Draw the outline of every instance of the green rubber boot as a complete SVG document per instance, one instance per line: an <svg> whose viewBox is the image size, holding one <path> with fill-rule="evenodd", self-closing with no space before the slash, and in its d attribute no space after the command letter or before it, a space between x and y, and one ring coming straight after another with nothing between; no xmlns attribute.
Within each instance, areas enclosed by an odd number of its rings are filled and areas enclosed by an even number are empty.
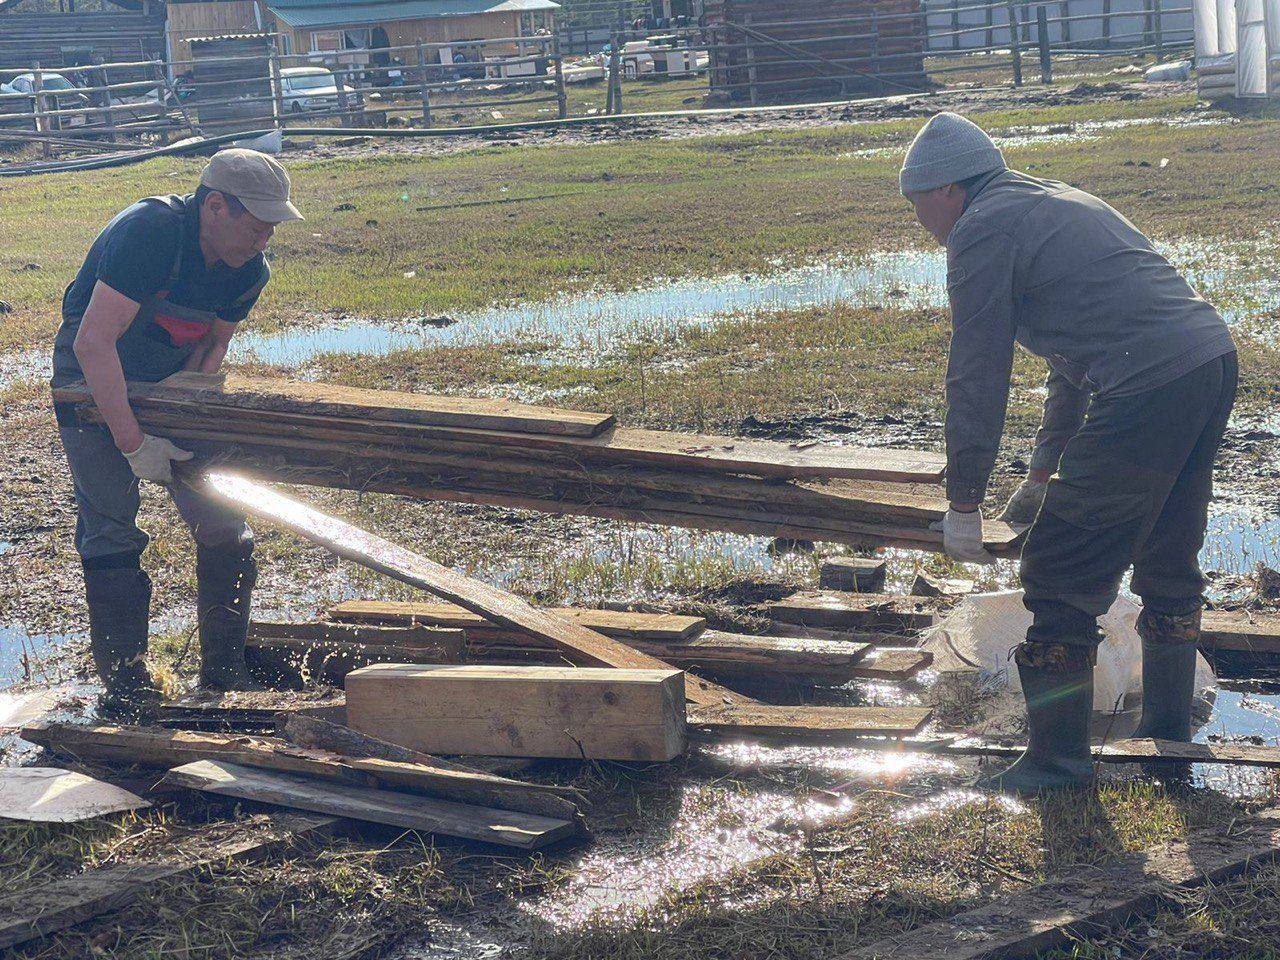
<svg viewBox="0 0 1280 960"><path fill-rule="evenodd" d="M1002 773L979 781L980 788L1026 796L1052 790L1089 788L1094 784L1095 774L1090 748L1089 731L1094 692L1093 665L1087 649L1060 644L1039 644L1029 650L1027 643L1018 647L1015 656L1028 711L1029 738L1027 749L1015 763ZM1038 663L1028 662L1034 656Z"/></svg>
<svg viewBox="0 0 1280 960"><path fill-rule="evenodd" d="M147 574L135 567L85 570L86 597L89 615L91 655L104 689L98 699L96 711L100 719L115 722L144 724L154 719L155 709L163 697L151 679L145 664L148 640L151 583Z"/></svg>
<svg viewBox="0 0 1280 960"><path fill-rule="evenodd" d="M252 592L257 582L257 568L251 544L221 549L197 546L197 595L198 631L201 656L198 684L202 689L219 691L263 689L250 678L245 659L247 633L250 617Z"/></svg>
<svg viewBox="0 0 1280 960"><path fill-rule="evenodd" d="M1142 639L1143 708L1139 724L1132 736L1186 742L1191 740L1191 709L1195 684L1196 655L1200 636L1201 610L1179 616L1162 615L1144 608L1137 621L1137 629Z"/></svg>

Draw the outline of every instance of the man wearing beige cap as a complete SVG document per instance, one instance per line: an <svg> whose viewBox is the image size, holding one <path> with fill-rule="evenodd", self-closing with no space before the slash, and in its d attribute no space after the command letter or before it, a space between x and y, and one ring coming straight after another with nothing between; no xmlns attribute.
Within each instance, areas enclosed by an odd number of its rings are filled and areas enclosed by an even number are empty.
<svg viewBox="0 0 1280 960"><path fill-rule="evenodd" d="M141 430L127 397L126 381L156 382L180 371L218 372L237 324L247 317L271 275L263 253L278 223L302 218L289 199L290 181L283 167L271 157L236 148L217 153L206 166L195 194L146 198L121 212L97 236L78 274L63 294L63 322L55 340L53 387L85 380L106 425L80 425L73 410L55 404L61 438L72 476L78 513L75 545L82 559L89 613L91 653L105 688L98 707L103 717L139 719L159 697L143 661L147 650L151 582L138 561L150 538L136 525L140 479L166 486L196 542L201 685L215 690L247 687L244 652L251 592L256 580L252 534L242 516L173 482L173 463L190 459L191 453Z"/></svg>

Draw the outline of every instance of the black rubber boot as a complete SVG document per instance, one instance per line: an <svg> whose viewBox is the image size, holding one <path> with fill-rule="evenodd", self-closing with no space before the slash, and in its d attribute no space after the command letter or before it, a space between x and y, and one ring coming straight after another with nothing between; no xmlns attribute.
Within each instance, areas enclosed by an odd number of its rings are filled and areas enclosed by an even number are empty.
<svg viewBox="0 0 1280 960"><path fill-rule="evenodd" d="M251 608L251 595L257 580L257 567L253 557L253 543L224 548L197 547L198 628L201 657L198 686L212 690L253 690L262 688L251 680L245 661L245 647Z"/></svg>
<svg viewBox="0 0 1280 960"><path fill-rule="evenodd" d="M1027 796L1050 790L1089 788L1093 785L1095 774L1090 750L1089 729L1094 692L1092 655L1087 649L1060 644L1038 645L1030 652L1025 643L1017 649L1015 657L1028 711L1029 734L1028 747L1020 758L1003 773L978 781L981 788Z"/></svg>
<svg viewBox="0 0 1280 960"><path fill-rule="evenodd" d="M1137 629L1142 639L1143 708L1139 724L1132 737L1188 742L1191 738L1191 709L1195 685L1196 654L1200 637L1201 610L1178 616L1159 614L1144 608L1137 622Z"/></svg>
<svg viewBox="0 0 1280 960"><path fill-rule="evenodd" d="M145 665L148 637L151 582L146 573L134 567L100 569L86 568L84 572L90 627L90 648L97 672L105 688L98 700L97 713L101 719L130 723L145 723L154 718L155 708L162 698L160 691L155 687Z"/></svg>

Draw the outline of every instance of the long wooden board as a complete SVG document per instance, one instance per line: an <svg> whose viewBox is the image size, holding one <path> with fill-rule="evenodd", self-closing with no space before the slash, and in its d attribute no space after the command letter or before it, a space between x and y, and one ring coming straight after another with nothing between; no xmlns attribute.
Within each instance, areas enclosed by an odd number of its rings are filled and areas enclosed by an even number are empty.
<svg viewBox="0 0 1280 960"><path fill-rule="evenodd" d="M460 574L382 538L259 485L228 473L209 474L204 489L248 512L273 521L343 557L451 601L495 623L543 637L580 664L641 669L671 669L670 665L571 621L538 609L508 592ZM773 712L778 725L804 725L806 712L814 718L815 729L820 735L832 722L831 711L844 713L842 722L854 729L859 725L862 708L799 708L766 706L701 678L690 678L685 685L686 697L694 706L689 718L710 727L723 720L733 727L732 710L739 706L749 707L756 722ZM927 719L929 711L904 707L894 728L891 708L874 708L869 717L889 735L912 735Z"/></svg>
<svg viewBox="0 0 1280 960"><path fill-rule="evenodd" d="M249 637L263 640L275 640L374 644L399 647L412 647L436 652L442 658L440 662L457 662L464 654L466 642L465 630L408 623L386 626L358 626L342 623L309 622L297 623L253 620L249 628Z"/></svg>
<svg viewBox="0 0 1280 960"><path fill-rule="evenodd" d="M995 903L879 940L845 955L839 960L989 960L1027 956L1068 943L1073 937L1106 930L1110 925L1148 914L1188 889L1238 876L1280 859L1280 811L1267 811L1256 816L1234 819L1230 830L1215 828L1191 832L1186 841L1166 844L1111 864L1082 868L1048 882L999 898Z"/></svg>
<svg viewBox="0 0 1280 960"><path fill-rule="evenodd" d="M1255 611L1206 611L1203 616L1200 646L1202 650L1238 653L1262 656L1280 656L1280 614Z"/></svg>
<svg viewBox="0 0 1280 960"><path fill-rule="evenodd" d="M902 737L917 734L929 720L932 711L922 707L851 708L802 706L792 707L758 705L754 707L741 706L714 716L713 722L702 722L695 716L690 717L690 737L715 742L740 739L749 740L782 741L788 743L846 743L869 737Z"/></svg>
<svg viewBox="0 0 1280 960"><path fill-rule="evenodd" d="M1097 762L1115 764L1142 763L1206 763L1234 766L1252 766L1264 768L1280 768L1280 748L1240 743L1217 744L1203 743L1187 743L1141 738L1131 738L1093 746L1092 753ZM1025 746L996 743L976 738L963 738L943 745L936 752L952 755L971 755L993 757L1017 757L1024 752Z"/></svg>
<svg viewBox="0 0 1280 960"><path fill-rule="evenodd" d="M338 818L300 813L278 813L228 825L213 823L197 829L189 839L177 838L165 848L162 861L136 864L113 864L89 869L83 873L37 885L24 885L0 899L0 948L10 948L64 929L132 904L158 883L192 877L208 866L261 859L302 838L326 834L339 822Z"/></svg>
<svg viewBox="0 0 1280 960"><path fill-rule="evenodd" d="M165 782L205 792L379 824L423 831L531 851L578 833L572 822L517 812L462 804L422 796L311 780L296 775L246 767L224 761L202 760L175 767L166 775Z"/></svg>
<svg viewBox="0 0 1280 960"><path fill-rule="evenodd" d="M805 591L770 604L768 612L772 619L798 625L832 630L889 631L910 632L932 625L937 603L924 598L874 594L861 594L832 591Z"/></svg>
<svg viewBox="0 0 1280 960"><path fill-rule="evenodd" d="M384 758L344 756L329 750L300 747L275 738L147 728L46 723L30 725L21 731L22 738L61 756L165 768L201 759L212 759L354 785L404 790L448 800L571 820L577 815L577 806L565 797L570 791L540 786L468 769L428 756L415 761L391 761Z"/></svg>
<svg viewBox="0 0 1280 960"><path fill-rule="evenodd" d="M493 631L494 625L484 618L456 604L415 602L348 600L330 607L326 614L332 620L343 623L396 626L414 623L431 626L456 627L474 638L487 629ZM706 628L706 621L700 617L639 612L568 608L549 608L549 612L571 619L584 626L608 637L630 640L684 641L700 633ZM504 636L514 637L520 635L508 631Z"/></svg>
<svg viewBox="0 0 1280 960"><path fill-rule="evenodd" d="M178 377L159 383L129 382L127 391L132 404L173 402L200 407L217 416L224 408L256 411L263 414L300 413L315 417L342 417L378 421L569 436L594 437L615 422L612 415L533 406L503 400L479 399L376 390L316 382L258 378L229 373L221 389ZM80 383L54 390L55 400L81 402L89 399L87 387Z"/></svg>

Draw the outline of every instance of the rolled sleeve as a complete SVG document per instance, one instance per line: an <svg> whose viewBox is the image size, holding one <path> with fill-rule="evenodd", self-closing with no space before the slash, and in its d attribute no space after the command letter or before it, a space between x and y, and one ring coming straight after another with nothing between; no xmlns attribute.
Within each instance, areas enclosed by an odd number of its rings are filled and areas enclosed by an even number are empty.
<svg viewBox="0 0 1280 960"><path fill-rule="evenodd" d="M1009 234L978 221L960 225L949 242L948 289L953 325L946 382L947 497L954 502L982 502L1003 434L1014 354L1013 241Z"/></svg>
<svg viewBox="0 0 1280 960"><path fill-rule="evenodd" d="M1046 382L1046 397L1041 425L1037 435L1030 463L1031 469L1038 470L1056 471L1067 442L1078 433L1084 419L1091 395L1088 391L1075 385L1060 373L1051 369Z"/></svg>

